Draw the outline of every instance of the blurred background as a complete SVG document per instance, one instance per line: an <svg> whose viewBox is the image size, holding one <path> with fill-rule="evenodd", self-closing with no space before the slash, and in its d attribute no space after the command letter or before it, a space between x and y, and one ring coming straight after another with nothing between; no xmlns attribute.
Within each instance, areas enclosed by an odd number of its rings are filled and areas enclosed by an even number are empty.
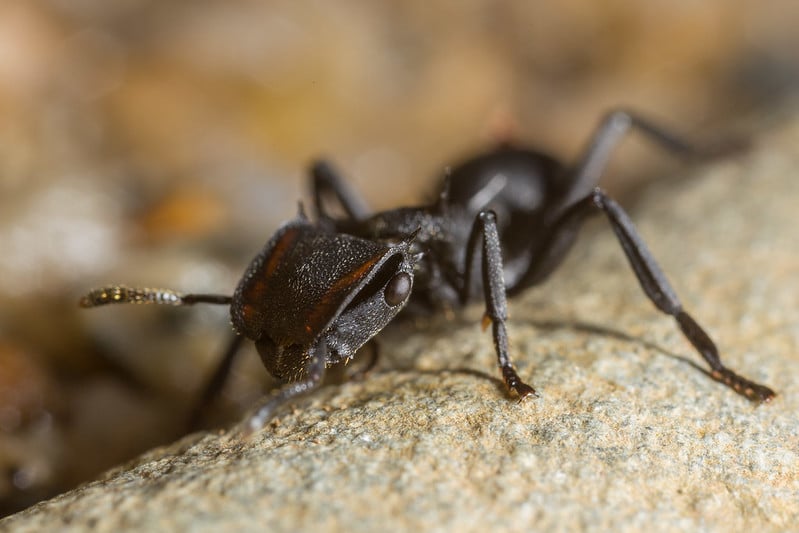
<svg viewBox="0 0 799 533"><path fill-rule="evenodd" d="M375 209L425 199L445 167L508 136L573 160L604 111L620 105L641 110L695 139L720 139L756 116L772 115L799 85L799 4L786 0L766 2L727 0L638 2L633 0L537 2L508 0L299 2L295 1L5 0L0 7L0 515L13 512L69 488L157 444L168 443L182 434L187 410L231 331L226 308L175 309L124 307L79 310L75 302L88 288L112 282L171 287L187 291L231 293L244 268L280 222L294 215L298 200L306 196L306 169L312 157L329 156ZM619 152L603 184L622 198L642 183L679 170L679 164L631 138ZM249 349L228 387L219 420L228 420L257 399L269 379Z"/></svg>

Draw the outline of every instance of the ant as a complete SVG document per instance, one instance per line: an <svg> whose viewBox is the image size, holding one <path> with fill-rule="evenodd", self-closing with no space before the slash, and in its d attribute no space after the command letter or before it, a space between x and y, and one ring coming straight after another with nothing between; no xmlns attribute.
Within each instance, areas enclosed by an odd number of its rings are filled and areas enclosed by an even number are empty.
<svg viewBox="0 0 799 533"><path fill-rule="evenodd" d="M134 288L118 285L93 290L79 301L83 308L115 303L148 303L173 305L214 304L229 305L235 336L205 389L194 416L220 391L244 337L253 340L265 367L275 377L285 383L248 420L249 431L261 430L281 405L320 386L328 367L349 361L406 306L411 310L444 310L463 306L480 290L485 300L484 328L490 324L499 367L507 388L521 400L537 396L536 390L517 375L508 348L506 298L543 282L561 263L589 214L601 213L607 218L645 294L660 311L675 318L679 328L711 368L708 375L754 402L770 402L775 392L734 372L721 362L716 345L700 325L689 315L624 210L597 185L612 152L627 132L634 130L671 152L688 156L714 156L727 152L719 147L698 148L636 114L618 109L605 115L577 163L569 168L545 153L504 143L447 171L436 201L430 205L400 208L372 214L329 164L317 161L310 170L316 221L310 221L301 208L297 217L280 227L250 264L232 296L211 294L182 294L169 289ZM333 202L343 216L332 216L325 207ZM371 365L378 354L373 349Z"/></svg>

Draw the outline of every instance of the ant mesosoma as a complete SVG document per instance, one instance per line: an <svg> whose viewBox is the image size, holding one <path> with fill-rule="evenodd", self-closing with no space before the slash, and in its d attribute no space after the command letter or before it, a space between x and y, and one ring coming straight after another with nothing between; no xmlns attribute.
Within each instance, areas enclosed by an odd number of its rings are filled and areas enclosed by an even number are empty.
<svg viewBox="0 0 799 533"><path fill-rule="evenodd" d="M319 387L328 366L348 361L408 304L409 309L438 310L463 306L481 289L486 303L484 326L490 323L497 359L505 385L521 399L538 395L516 372L508 350L506 298L544 281L561 263L587 217L595 212L606 216L645 294L661 312L673 316L683 333L710 366L710 376L754 402L769 402L776 393L739 375L722 363L713 340L686 311L625 211L597 185L611 153L626 132L636 130L671 152L691 156L715 155L722 150L700 149L633 113L617 110L604 117L577 164L568 168L546 154L504 143L447 171L438 199L431 205L401 208L370 214L361 201L329 165L318 161L311 169L315 222L302 213L280 227L250 264L232 296L209 294L181 294L173 290L111 286L94 290L79 301L84 308L114 303L149 303L175 305L203 303L229 305L236 334L202 395L200 410L220 391L244 337L253 340L267 371L286 384L275 392L248 421L252 432L264 426L278 408L291 399ZM332 216L325 208L334 202L343 216Z"/></svg>

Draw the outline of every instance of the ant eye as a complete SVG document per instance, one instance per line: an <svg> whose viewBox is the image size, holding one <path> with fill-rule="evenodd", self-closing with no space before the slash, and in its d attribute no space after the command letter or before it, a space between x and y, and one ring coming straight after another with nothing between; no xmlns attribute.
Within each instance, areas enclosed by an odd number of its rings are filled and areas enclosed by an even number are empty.
<svg viewBox="0 0 799 533"><path fill-rule="evenodd" d="M392 307L404 302L410 293L412 284L410 275L405 272L400 272L391 279L384 290L384 297L387 304Z"/></svg>

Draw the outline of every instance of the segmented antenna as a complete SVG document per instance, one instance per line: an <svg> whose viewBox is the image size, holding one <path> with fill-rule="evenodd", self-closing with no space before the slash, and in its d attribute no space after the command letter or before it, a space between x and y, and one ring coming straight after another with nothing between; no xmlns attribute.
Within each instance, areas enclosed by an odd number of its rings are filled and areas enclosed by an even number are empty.
<svg viewBox="0 0 799 533"><path fill-rule="evenodd" d="M232 299L230 296L209 294L183 294L174 290L157 288L137 288L120 285L115 285L94 289L80 299L79 306L86 308L95 307L110 304L153 304L178 306L185 305L192 305L196 303L230 304Z"/></svg>

